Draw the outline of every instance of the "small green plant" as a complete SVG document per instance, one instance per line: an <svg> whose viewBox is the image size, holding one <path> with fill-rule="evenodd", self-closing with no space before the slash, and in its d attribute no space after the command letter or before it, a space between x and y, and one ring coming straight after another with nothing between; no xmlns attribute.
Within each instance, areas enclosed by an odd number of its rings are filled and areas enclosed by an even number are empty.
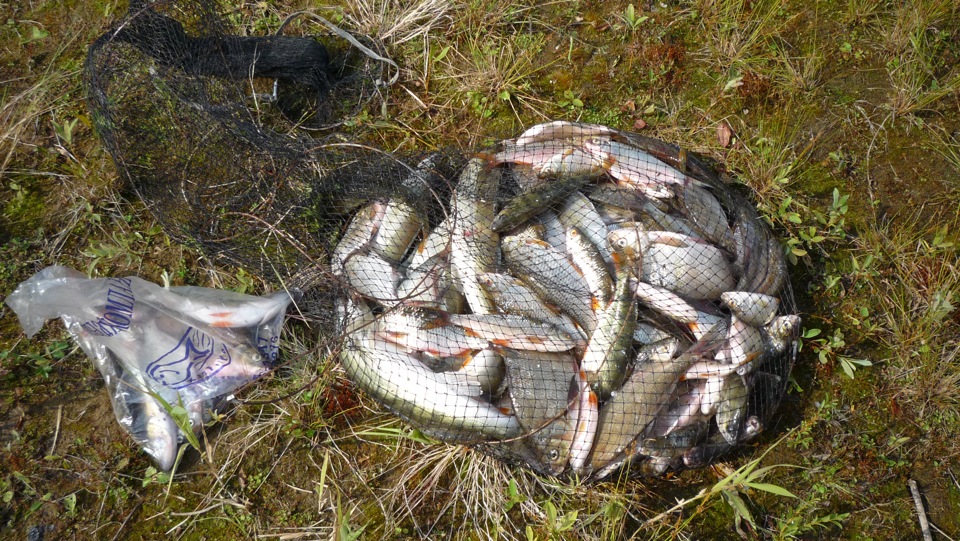
<svg viewBox="0 0 960 541"><path fill-rule="evenodd" d="M854 379L856 370L862 367L872 366L872 362L866 359L857 359L843 355L839 353L846 345L843 333L838 327L829 338L817 338L823 332L818 328L804 329L802 337L811 344L813 349L817 354L821 364L839 363L844 372L850 379Z"/></svg>
<svg viewBox="0 0 960 541"><path fill-rule="evenodd" d="M145 471L141 486L146 487L152 484L167 485L171 480L170 474L158 470L153 466L149 466Z"/></svg>
<svg viewBox="0 0 960 541"><path fill-rule="evenodd" d="M80 119L76 117L75 119L66 121L61 124L52 119L51 123L53 124L55 132L60 139L68 146L72 144L73 140L73 132Z"/></svg>
<svg viewBox="0 0 960 541"><path fill-rule="evenodd" d="M56 341L51 344L44 345L44 352L40 354L32 353L25 354L34 368L36 374L44 378L48 378L52 371L55 363L63 359L69 352L70 341Z"/></svg>
<svg viewBox="0 0 960 541"><path fill-rule="evenodd" d="M638 15L633 4L632 3L627 6L624 12L623 18L627 25L631 33L634 33L643 23L647 21L650 17L646 15Z"/></svg>
<svg viewBox="0 0 960 541"><path fill-rule="evenodd" d="M584 105L583 101L576 97L572 91L568 89L563 92L563 98L557 103L561 107L570 110L582 109Z"/></svg>
<svg viewBox="0 0 960 541"><path fill-rule="evenodd" d="M511 478L506 489L507 499L504 504L504 511L508 512L516 505L526 501L526 496L520 493L516 480Z"/></svg>

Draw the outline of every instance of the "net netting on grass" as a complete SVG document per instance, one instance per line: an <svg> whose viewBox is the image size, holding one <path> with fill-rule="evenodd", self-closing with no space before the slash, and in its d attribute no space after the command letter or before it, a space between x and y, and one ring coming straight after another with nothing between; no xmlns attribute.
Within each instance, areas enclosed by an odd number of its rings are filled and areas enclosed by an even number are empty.
<svg viewBox="0 0 960 541"><path fill-rule="evenodd" d="M335 125L340 115L373 97L387 67L379 56L359 52L340 37L232 37L220 14L205 1L132 7L129 17L91 47L86 71L95 123L121 173L170 233L201 248L212 258L303 289L302 313L321 324L348 377L369 395L419 429L443 441L467 444L547 474L604 477L626 463L645 473L705 465L763 431L783 396L794 359L799 326L781 247L749 202L700 160L662 141L597 125L555 122L535 126L490 148L398 155L332 134L314 137L273 128L285 119L314 126ZM271 89L278 80L271 103L258 103L257 88Z"/></svg>

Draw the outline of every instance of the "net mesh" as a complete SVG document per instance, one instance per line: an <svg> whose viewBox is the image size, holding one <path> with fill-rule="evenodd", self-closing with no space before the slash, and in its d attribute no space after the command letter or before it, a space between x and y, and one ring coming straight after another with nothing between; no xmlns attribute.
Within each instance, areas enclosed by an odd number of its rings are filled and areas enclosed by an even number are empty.
<svg viewBox="0 0 960 541"><path fill-rule="evenodd" d="M487 149L398 155L330 133L306 135L292 126L331 127L358 105L374 99L386 65L334 36L233 36L214 4L197 1L132 6L128 17L91 47L85 70L96 127L121 173L170 234L199 247L212 258L303 289L302 313L325 329L324 337L354 384L412 425L440 440L467 444L546 474L603 477L625 465L643 474L705 465L764 430L782 397L795 356L799 324L780 245L747 200L696 157L662 141L601 126L563 122L543 123Z"/></svg>

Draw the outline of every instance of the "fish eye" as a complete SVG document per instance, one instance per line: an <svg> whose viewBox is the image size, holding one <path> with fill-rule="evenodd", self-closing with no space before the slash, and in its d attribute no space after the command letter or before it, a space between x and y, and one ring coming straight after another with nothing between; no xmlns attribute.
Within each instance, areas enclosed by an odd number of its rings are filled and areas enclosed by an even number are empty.
<svg viewBox="0 0 960 541"><path fill-rule="evenodd" d="M559 458L560 452L556 449L551 449L548 453L548 459L551 461L555 461Z"/></svg>

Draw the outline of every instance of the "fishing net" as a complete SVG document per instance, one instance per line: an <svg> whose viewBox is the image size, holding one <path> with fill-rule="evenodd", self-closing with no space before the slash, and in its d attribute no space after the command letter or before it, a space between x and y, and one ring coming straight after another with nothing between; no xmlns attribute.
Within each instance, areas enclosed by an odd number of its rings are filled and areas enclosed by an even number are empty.
<svg viewBox="0 0 960 541"><path fill-rule="evenodd" d="M489 148L400 155L360 143L332 130L317 132L297 128L333 127L356 106L373 101L391 66L373 42L343 35L234 37L216 7L204 2L132 6L128 17L91 47L86 70L95 125L125 179L171 234L202 249L212 260L235 264L270 281L302 289L301 313L324 330L324 339L356 386L420 430L442 441L466 444L545 474L602 478L626 465L643 474L705 465L759 434L769 423L784 393L795 356L799 324L781 247L747 199L698 158L662 141L595 125L560 122L541 124Z"/></svg>

